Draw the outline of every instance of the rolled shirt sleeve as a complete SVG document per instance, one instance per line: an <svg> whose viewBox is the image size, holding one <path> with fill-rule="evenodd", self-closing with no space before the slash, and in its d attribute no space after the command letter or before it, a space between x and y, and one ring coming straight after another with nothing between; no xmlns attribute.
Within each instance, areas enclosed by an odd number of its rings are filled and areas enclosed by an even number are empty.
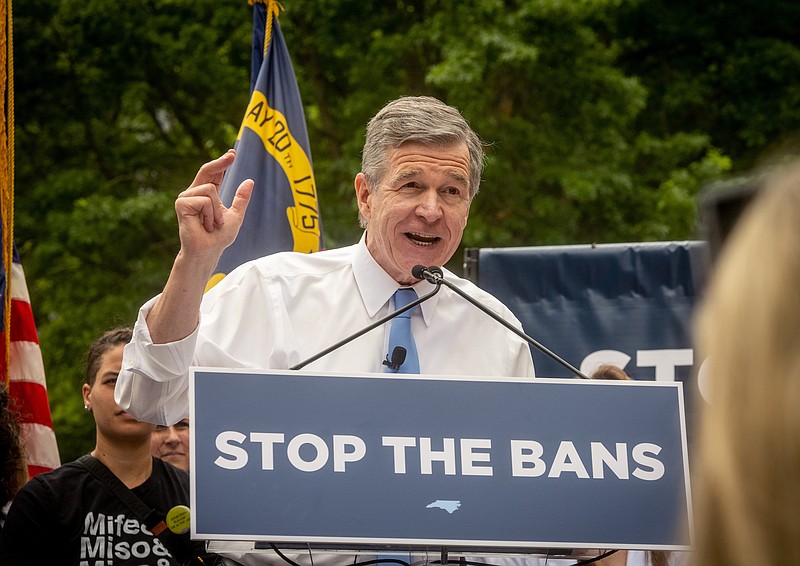
<svg viewBox="0 0 800 566"><path fill-rule="evenodd" d="M188 415L189 410L188 391L188 373L191 366L197 340L199 326L188 336L181 340L165 344L153 344L146 321L147 316L157 300L158 296L141 306L134 328L132 341L124 347L122 366L115 388L115 400L120 407L136 419L163 425L171 425Z"/></svg>

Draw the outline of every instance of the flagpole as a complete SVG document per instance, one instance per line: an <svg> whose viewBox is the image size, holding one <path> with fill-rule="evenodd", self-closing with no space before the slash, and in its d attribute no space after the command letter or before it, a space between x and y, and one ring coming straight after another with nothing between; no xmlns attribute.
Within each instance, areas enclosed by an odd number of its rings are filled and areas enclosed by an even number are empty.
<svg viewBox="0 0 800 566"><path fill-rule="evenodd" d="M11 275L13 242L14 180L14 101L13 54L12 0L7 0L2 6L3 27L0 50L2 80L2 96L0 102L3 107L3 117L0 132L2 147L0 158L0 166L2 170L0 181L0 214L2 218L3 265L6 276L4 295L4 339L5 363L3 367L3 385L8 389L9 381L11 299Z"/></svg>

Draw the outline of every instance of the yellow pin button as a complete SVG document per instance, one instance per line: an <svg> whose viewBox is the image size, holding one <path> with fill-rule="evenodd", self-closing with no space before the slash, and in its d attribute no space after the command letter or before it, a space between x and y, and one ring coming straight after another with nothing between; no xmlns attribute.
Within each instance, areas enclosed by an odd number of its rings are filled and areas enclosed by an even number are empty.
<svg viewBox="0 0 800 566"><path fill-rule="evenodd" d="M191 519L190 510L186 505L177 505L169 510L166 516L166 523L171 532L178 534L184 534L190 530Z"/></svg>

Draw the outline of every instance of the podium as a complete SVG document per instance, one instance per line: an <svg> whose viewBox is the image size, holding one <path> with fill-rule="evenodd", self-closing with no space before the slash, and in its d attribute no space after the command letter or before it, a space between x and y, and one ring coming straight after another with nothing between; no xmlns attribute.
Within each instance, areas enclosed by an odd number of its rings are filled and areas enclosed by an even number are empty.
<svg viewBox="0 0 800 566"><path fill-rule="evenodd" d="M191 538L264 548L375 552L395 549L487 555L507 553L523 555L598 548L688 550L691 536L690 490L682 383L561 379L486 379L428 375L368 374L360 375L311 372L252 371L193 368L190 373L191 441Z"/></svg>

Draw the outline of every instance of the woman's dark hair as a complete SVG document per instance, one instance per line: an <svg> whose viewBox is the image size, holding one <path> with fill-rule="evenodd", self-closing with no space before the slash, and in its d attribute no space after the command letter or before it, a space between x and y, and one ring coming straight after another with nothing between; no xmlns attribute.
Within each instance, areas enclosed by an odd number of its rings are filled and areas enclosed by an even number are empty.
<svg viewBox="0 0 800 566"><path fill-rule="evenodd" d="M88 351L86 356L85 367L85 380L87 384L93 385L97 373L100 367L102 356L111 348L120 344L127 344L132 339L132 329L128 327L119 327L105 332L93 342Z"/></svg>
<svg viewBox="0 0 800 566"><path fill-rule="evenodd" d="M0 388L0 509L12 499L26 479L26 468L24 455L20 439L20 429L15 412L10 404L11 400L4 383Z"/></svg>

